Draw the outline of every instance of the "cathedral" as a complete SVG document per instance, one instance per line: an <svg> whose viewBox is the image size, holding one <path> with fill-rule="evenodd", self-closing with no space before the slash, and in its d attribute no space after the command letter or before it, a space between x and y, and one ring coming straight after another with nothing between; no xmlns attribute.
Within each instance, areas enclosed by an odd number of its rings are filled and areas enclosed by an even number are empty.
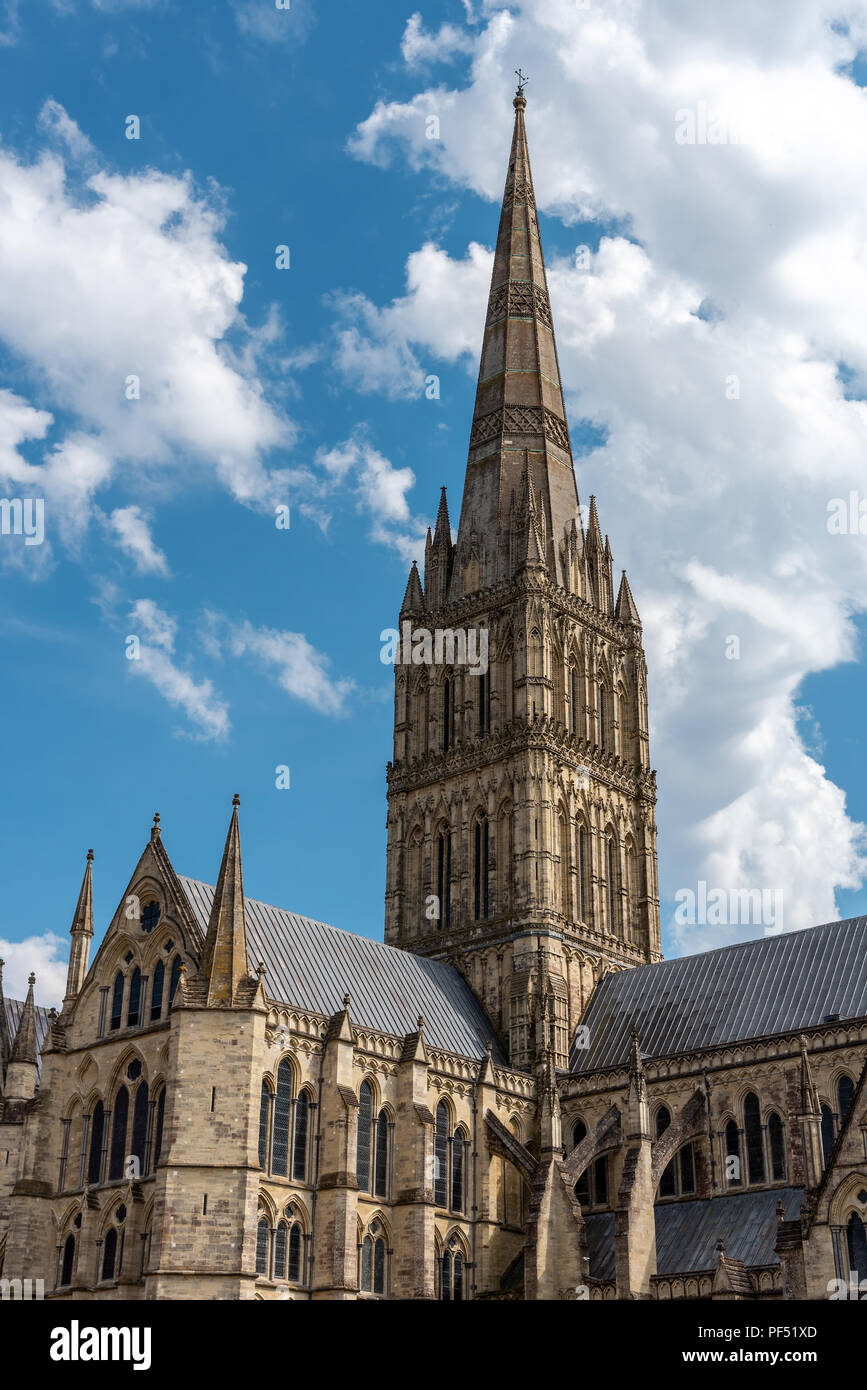
<svg viewBox="0 0 867 1390"><path fill-rule="evenodd" d="M26 1000L0 999L0 1265L5 1297L31 1280L53 1301L141 1299L742 1300L855 1298L867 1266L867 918L835 922L664 962L660 945L654 778L649 751L647 674L639 613L625 571L618 582L595 502L579 506L519 88L487 310L460 517L454 540L444 489L421 571L412 566L398 619L411 656L395 665L393 760L389 763L384 943L246 897L236 795L215 885L184 877L171 861L158 816L93 962L92 852L73 914L66 990L59 1013Z"/></svg>

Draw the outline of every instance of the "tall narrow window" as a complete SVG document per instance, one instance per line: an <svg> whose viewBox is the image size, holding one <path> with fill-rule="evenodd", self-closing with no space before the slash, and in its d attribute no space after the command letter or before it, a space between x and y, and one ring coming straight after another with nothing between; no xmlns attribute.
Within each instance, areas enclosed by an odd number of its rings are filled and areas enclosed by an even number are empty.
<svg viewBox="0 0 867 1390"><path fill-rule="evenodd" d="M598 721L599 725L598 734L598 740L601 753L606 751L607 743L606 721L607 721L606 693L604 685L600 683L598 690Z"/></svg>
<svg viewBox="0 0 867 1390"><path fill-rule="evenodd" d="M108 1176L109 1182L124 1177L124 1160L126 1149L126 1139L129 1103L129 1095L125 1085L121 1085L115 1096Z"/></svg>
<svg viewBox="0 0 867 1390"><path fill-rule="evenodd" d="M780 1115L773 1111L768 1119L768 1135L770 1152L771 1172L771 1181L781 1181L785 1179L786 1173L784 1137L783 1124Z"/></svg>
<svg viewBox="0 0 867 1390"><path fill-rule="evenodd" d="M172 964L170 979L169 1002L172 1002L180 979L181 963L181 957L176 955Z"/></svg>
<svg viewBox="0 0 867 1390"><path fill-rule="evenodd" d="M157 1104L152 1166L155 1171L160 1157L164 1122L166 1090L164 1085L160 1092Z"/></svg>
<svg viewBox="0 0 867 1390"><path fill-rule="evenodd" d="M271 1171L276 1175L288 1176L289 1141L293 1083L292 1067L285 1058L279 1065L277 1071L276 1097L274 1107L272 1161Z"/></svg>
<svg viewBox="0 0 867 1390"><path fill-rule="evenodd" d="M436 1108L434 1143L434 1198L435 1206L442 1209L448 1206L448 1160L449 1138L449 1115L448 1108L444 1102L440 1102Z"/></svg>
<svg viewBox="0 0 867 1390"><path fill-rule="evenodd" d="M475 824L474 885L474 910L476 920L486 919L489 914L489 827L486 817L481 817Z"/></svg>
<svg viewBox="0 0 867 1390"><path fill-rule="evenodd" d="M675 1196L677 1187L675 1161L671 1160L664 1170L659 1183L659 1197ZM665 1106L661 1106L657 1112L655 1125L657 1139L659 1139L669 1127L671 1122L670 1112Z"/></svg>
<svg viewBox="0 0 867 1390"><path fill-rule="evenodd" d="M92 1116L90 1146L87 1180L90 1185L98 1184L101 1180L102 1156L105 1116L104 1107L101 1100L96 1103Z"/></svg>
<svg viewBox="0 0 867 1390"><path fill-rule="evenodd" d="M613 838L609 837L607 841L607 865L608 887L609 921L609 929L612 934L616 934L618 922L617 902L616 865L615 848Z"/></svg>
<svg viewBox="0 0 867 1390"><path fill-rule="evenodd" d="M385 1293L385 1241L380 1237L375 1240L374 1244L373 1267L373 1293L381 1295Z"/></svg>
<svg viewBox="0 0 867 1390"><path fill-rule="evenodd" d="M443 681L442 706L442 737L443 751L448 752L452 744L453 724L453 691L451 679L447 678Z"/></svg>
<svg viewBox="0 0 867 1390"><path fill-rule="evenodd" d="M269 1125L271 1102L271 1093L267 1083L263 1081L261 1088L260 1101L258 1155L260 1168L267 1172Z"/></svg>
<svg viewBox="0 0 867 1390"><path fill-rule="evenodd" d="M578 851L579 903L580 920L586 923L586 894L587 872L587 833L583 825L579 825L578 832Z"/></svg>
<svg viewBox="0 0 867 1390"><path fill-rule="evenodd" d="M165 974L165 966L163 961L159 960L154 968L151 996L150 1017L152 1021L158 1020L161 1016Z"/></svg>
<svg viewBox="0 0 867 1390"><path fill-rule="evenodd" d="M257 1225L256 1258L255 1270L257 1275L267 1276L268 1270L269 1227L267 1220L261 1216Z"/></svg>
<svg viewBox="0 0 867 1390"><path fill-rule="evenodd" d="M300 1225L296 1222L291 1226L289 1238L289 1250L288 1277L290 1281L300 1282L302 1275L302 1231Z"/></svg>
<svg viewBox="0 0 867 1390"><path fill-rule="evenodd" d="M65 1287L71 1284L72 1279L75 1251L75 1238L73 1234L69 1234L65 1241L63 1249L63 1257L61 1270L60 1285Z"/></svg>
<svg viewBox="0 0 867 1390"><path fill-rule="evenodd" d="M285 1221L280 1221L276 1229L274 1251L274 1267L273 1276L275 1280L285 1280L287 1267L287 1248L288 1226Z"/></svg>
<svg viewBox="0 0 867 1390"><path fill-rule="evenodd" d="M821 1134L824 1160L826 1164L835 1144L835 1129L833 1112L828 1105L821 1105Z"/></svg>
<svg viewBox="0 0 867 1390"><path fill-rule="evenodd" d="M558 815L558 830L560 865L560 911L564 917L571 919L569 848L569 828L565 813L562 809Z"/></svg>
<svg viewBox="0 0 867 1390"><path fill-rule="evenodd" d="M680 1188L681 1194L692 1194L695 1190L695 1169L693 1145L689 1143L682 1148L679 1153Z"/></svg>
<svg viewBox="0 0 867 1390"><path fill-rule="evenodd" d="M465 1138L462 1130L457 1130L452 1137L451 1172L451 1210L461 1213L464 1211L464 1176Z"/></svg>
<svg viewBox="0 0 867 1390"><path fill-rule="evenodd" d="M594 1200L596 1205L607 1205L609 1200L608 1177L608 1155L603 1155L594 1163Z"/></svg>
<svg viewBox="0 0 867 1390"><path fill-rule="evenodd" d="M387 1198L388 1170L388 1116L386 1110L381 1110L377 1118L375 1134L374 1173L374 1196L381 1198Z"/></svg>
<svg viewBox="0 0 867 1390"><path fill-rule="evenodd" d="M107 1230L104 1241L101 1277L103 1281L114 1279L118 1237L117 1229L113 1226Z"/></svg>
<svg viewBox="0 0 867 1390"><path fill-rule="evenodd" d="M480 737L485 736L488 731L489 719L489 687L487 673L480 673L477 678L478 682L478 732Z"/></svg>
<svg viewBox="0 0 867 1390"><path fill-rule="evenodd" d="M579 731L579 704L578 706L579 694L578 673L574 665L570 669L570 725L572 734L577 735Z"/></svg>
<svg viewBox="0 0 867 1390"><path fill-rule="evenodd" d="M849 1262L850 1274L857 1274L859 1281L867 1279L867 1232L863 1221L857 1213L851 1213L847 1225L847 1247Z"/></svg>
<svg viewBox="0 0 867 1390"><path fill-rule="evenodd" d="M740 1136L737 1124L733 1119L727 1123L725 1130L726 1176L727 1186L739 1186L742 1181L740 1142Z"/></svg>
<svg viewBox="0 0 867 1390"><path fill-rule="evenodd" d="M138 1171L143 1176L146 1170L146 1152L149 1100L148 1083L143 1079L136 1090L133 1111L132 1135L130 1151L131 1155L138 1160Z"/></svg>
<svg viewBox="0 0 867 1390"><path fill-rule="evenodd" d="M372 1292L373 1266L373 1241L369 1235L363 1238L361 1250L361 1267L360 1282L361 1290L365 1292Z"/></svg>
<svg viewBox="0 0 867 1390"><path fill-rule="evenodd" d="M744 1127L749 1183L760 1183L765 1181L765 1161L760 1109L758 1098L754 1093L749 1093L744 1102Z"/></svg>
<svg viewBox="0 0 867 1390"><path fill-rule="evenodd" d="M854 1097L854 1083L848 1075L842 1075L838 1082L837 1091L837 1102L838 1124L841 1129L845 1123Z"/></svg>
<svg viewBox="0 0 867 1390"><path fill-rule="evenodd" d="M307 1091L302 1091L299 1095L296 1102L292 1169L292 1176L295 1181L304 1182L307 1178L307 1165L310 1099Z"/></svg>
<svg viewBox="0 0 867 1390"><path fill-rule="evenodd" d="M361 1085L359 1096L356 1168L356 1176L359 1188L363 1192L370 1192L370 1172L373 1111L373 1091L369 1082L365 1081Z"/></svg>
<svg viewBox="0 0 867 1390"><path fill-rule="evenodd" d="M142 977L140 969L136 967L133 972L131 979L128 1005L127 1010L127 1027L138 1025L140 1006Z"/></svg>
<svg viewBox="0 0 867 1390"><path fill-rule="evenodd" d="M443 829L437 837L437 895L439 902L439 914L438 924L441 929L449 930L451 924L451 895L450 891L451 875L451 832Z"/></svg>
<svg viewBox="0 0 867 1390"><path fill-rule="evenodd" d="M112 1000L110 1020L110 1030L115 1030L121 1027L122 1018L124 987L124 977L122 972L118 971L115 977L112 995Z"/></svg>

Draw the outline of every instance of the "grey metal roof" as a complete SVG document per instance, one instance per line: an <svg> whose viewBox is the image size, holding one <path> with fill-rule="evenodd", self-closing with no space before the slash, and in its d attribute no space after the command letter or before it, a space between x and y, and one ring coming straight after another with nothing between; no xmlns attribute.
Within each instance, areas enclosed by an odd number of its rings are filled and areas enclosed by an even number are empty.
<svg viewBox="0 0 867 1390"><path fill-rule="evenodd" d="M484 1057L488 1040L492 1040L495 1061L503 1062L492 1025L471 988L455 968L246 897L245 909L250 967L261 961L266 965L265 989L270 998L329 1016L342 1008L344 994L351 994L350 1014L354 1024L402 1036L415 1031L419 1014L425 1017L424 1037L428 1045L477 1059ZM203 933L206 933L214 887L182 876L181 881Z"/></svg>
<svg viewBox="0 0 867 1390"><path fill-rule="evenodd" d="M798 1030L822 1023L829 1014L846 1018L867 1016L867 917L861 917L750 941L694 955L609 974L598 983L582 1022L589 1030L590 1047L571 1054L572 1071L581 1072L628 1065L632 1025L637 1026L643 1057L654 1058L739 1040Z"/></svg>
<svg viewBox="0 0 867 1390"><path fill-rule="evenodd" d="M7 1031L10 1049L17 1032L24 1006L24 1001L4 997ZM38 1067L41 1071L41 1051L49 1028L48 1010L36 1005L35 1010Z"/></svg>
<svg viewBox="0 0 867 1390"><path fill-rule="evenodd" d="M804 1189L789 1187L697 1200L657 1204L655 1209L657 1273L667 1275L714 1269L718 1262L717 1242L722 1236L727 1257L741 1260L748 1266L772 1265L779 1261L774 1251L777 1235L777 1202L782 1201L786 1220L794 1220L799 1214L804 1195ZM591 1277L606 1280L615 1278L614 1235L614 1213L602 1213L585 1217Z"/></svg>

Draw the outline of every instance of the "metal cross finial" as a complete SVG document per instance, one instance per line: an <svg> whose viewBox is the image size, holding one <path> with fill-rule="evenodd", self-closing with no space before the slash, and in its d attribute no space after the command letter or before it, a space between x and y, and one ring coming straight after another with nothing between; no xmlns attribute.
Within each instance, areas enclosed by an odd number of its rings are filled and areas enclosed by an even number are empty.
<svg viewBox="0 0 867 1390"><path fill-rule="evenodd" d="M524 76L520 68L515 70L515 73L518 78L519 85L517 94L523 96L524 87L529 80L529 77Z"/></svg>

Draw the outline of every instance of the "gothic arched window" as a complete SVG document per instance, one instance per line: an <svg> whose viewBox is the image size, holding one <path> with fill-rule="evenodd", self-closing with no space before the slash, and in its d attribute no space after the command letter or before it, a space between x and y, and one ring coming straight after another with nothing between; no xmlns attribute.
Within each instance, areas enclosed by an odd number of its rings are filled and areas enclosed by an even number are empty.
<svg viewBox="0 0 867 1390"><path fill-rule="evenodd" d="M376 1121L374 1139L374 1181L373 1194L377 1197L383 1198L387 1197L388 1177L388 1116L386 1110L381 1110Z"/></svg>
<svg viewBox="0 0 867 1390"><path fill-rule="evenodd" d="M91 1123L90 1147L87 1182L91 1185L97 1184L101 1181L102 1161L102 1153L105 1119L104 1103L99 1099L94 1108Z"/></svg>
<svg viewBox="0 0 867 1390"><path fill-rule="evenodd" d="M739 1185L742 1181L740 1142L740 1133L736 1122L732 1119L727 1124L725 1130L726 1176L727 1186Z"/></svg>
<svg viewBox="0 0 867 1390"><path fill-rule="evenodd" d="M271 1092L267 1083L263 1080L260 1095L259 1137L258 1144L258 1156L260 1168L267 1172L269 1124L271 1103Z"/></svg>
<svg viewBox="0 0 867 1390"><path fill-rule="evenodd" d="M476 678L478 682L477 708L478 726L478 733L480 737L484 737L489 729L489 681L486 673L480 673Z"/></svg>
<svg viewBox="0 0 867 1390"><path fill-rule="evenodd" d="M293 1282L300 1282L302 1275L302 1231L300 1225L296 1222L291 1226L289 1240L288 1279Z"/></svg>
<svg viewBox="0 0 867 1390"><path fill-rule="evenodd" d="M278 1280L285 1280L287 1268L288 1224L282 1219L278 1224L275 1234L273 1279Z"/></svg>
<svg viewBox="0 0 867 1390"><path fill-rule="evenodd" d="M448 752L452 744L453 738L454 705L453 686L453 681L448 677L443 680L442 701L442 742L443 752Z"/></svg>
<svg viewBox="0 0 867 1390"><path fill-rule="evenodd" d="M847 1248L849 1261L850 1273L857 1274L859 1281L867 1279L867 1234L864 1223L858 1214L853 1212L849 1218L847 1225Z"/></svg>
<svg viewBox="0 0 867 1390"><path fill-rule="evenodd" d="M138 1160L138 1171L140 1175L144 1175L146 1171L146 1152L148 1121L149 1098L148 1083L143 1079L136 1090L133 1111L132 1135L130 1150L130 1154Z"/></svg>
<svg viewBox="0 0 867 1390"><path fill-rule="evenodd" d="M139 1021L142 980L140 969L137 965L133 972L131 979L127 1012L127 1026L131 1027L137 1025Z"/></svg>
<svg viewBox="0 0 867 1390"><path fill-rule="evenodd" d="M614 935L619 922L617 884L616 861L616 851L613 837L609 836L607 840L607 865L609 920L609 931Z"/></svg>
<svg viewBox="0 0 867 1390"><path fill-rule="evenodd" d="M115 1030L121 1028L123 1006L124 984L123 971L118 971L115 977L113 989L110 1022L110 1030Z"/></svg>
<svg viewBox="0 0 867 1390"><path fill-rule="evenodd" d="M165 974L165 966L163 961L159 960L155 966L152 985L150 1016L152 1022L159 1019L161 1014Z"/></svg>
<svg viewBox="0 0 867 1390"><path fill-rule="evenodd" d="M476 820L474 836L474 913L476 920L488 919L489 911L489 825L486 817L482 815Z"/></svg>
<svg viewBox="0 0 867 1390"><path fill-rule="evenodd" d="M304 1182L307 1178L307 1161L309 1128L310 1098L307 1091L302 1091L297 1098L295 1112L292 1175L295 1181Z"/></svg>
<svg viewBox="0 0 867 1390"><path fill-rule="evenodd" d="M292 1066L285 1058L278 1066L276 1092L274 1107L271 1171L278 1176L288 1176L288 1168L293 1082Z"/></svg>
<svg viewBox="0 0 867 1390"><path fill-rule="evenodd" d="M108 1177L109 1182L124 1177L124 1161L126 1150L126 1139L129 1104L129 1095L125 1085L121 1085L116 1094L114 1104L112 1136L111 1140Z"/></svg>
<svg viewBox="0 0 867 1390"><path fill-rule="evenodd" d="M365 1080L360 1086L357 1137L356 1176L360 1192L370 1192L370 1166L373 1117L373 1091L369 1082Z"/></svg>
<svg viewBox="0 0 867 1390"><path fill-rule="evenodd" d="M675 1162L673 1158L666 1167L661 1177L659 1187L659 1195L663 1197L676 1195L677 1185L677 1179ZM669 1127L671 1122L670 1111L664 1106L660 1106L656 1114L656 1135L658 1140Z"/></svg>
<svg viewBox="0 0 867 1390"><path fill-rule="evenodd" d="M765 1182L765 1160L760 1108L758 1097L751 1091L746 1097L744 1103L744 1128L748 1173L748 1180L751 1184Z"/></svg>
<svg viewBox="0 0 867 1390"><path fill-rule="evenodd" d="M578 879L579 917L582 922L587 922L587 833L583 824L579 824L577 835L578 839Z"/></svg>
<svg viewBox="0 0 867 1390"><path fill-rule="evenodd" d="M443 1301L463 1301L464 1267L463 1254L454 1237L449 1243L449 1247L443 1254L441 1264L440 1296Z"/></svg>
<svg viewBox="0 0 867 1390"><path fill-rule="evenodd" d="M579 686L578 671L574 665L570 667L570 726L572 734L577 736L579 732Z"/></svg>
<svg viewBox="0 0 867 1390"><path fill-rule="evenodd" d="M607 746L607 697L604 684L600 682L598 689L598 739L600 751L605 753Z"/></svg>
<svg viewBox="0 0 867 1390"><path fill-rule="evenodd" d="M103 1281L113 1279L115 1275L115 1262L117 1253L118 1233L116 1227L112 1226L107 1231L104 1239L101 1277Z"/></svg>
<svg viewBox="0 0 867 1390"><path fill-rule="evenodd" d="M821 1133L824 1161L827 1163L835 1143L835 1134L834 1115L829 1105L821 1105Z"/></svg>
<svg viewBox="0 0 867 1390"><path fill-rule="evenodd" d="M166 1089L163 1085L157 1103L152 1167L155 1171L160 1156L162 1140L165 1109Z"/></svg>
<svg viewBox="0 0 867 1390"><path fill-rule="evenodd" d="M60 1280L60 1286L65 1287L72 1283L72 1279L75 1251L75 1239L74 1235L70 1233L67 1237L64 1244Z"/></svg>
<svg viewBox="0 0 867 1390"><path fill-rule="evenodd" d="M265 1216L260 1216L257 1225L256 1253L255 1268L256 1274L262 1276L268 1276L268 1270L269 1225Z"/></svg>
<svg viewBox="0 0 867 1390"><path fill-rule="evenodd" d="M854 1083L848 1075L842 1075L839 1080L837 1086L837 1111L839 1128L842 1128L846 1121L853 1101L855 1088Z"/></svg>
<svg viewBox="0 0 867 1390"><path fill-rule="evenodd" d="M452 849L451 832L444 827L437 836L437 857L436 862L437 884L437 893L439 909L438 927L447 931L451 925L451 895Z"/></svg>
<svg viewBox="0 0 867 1390"><path fill-rule="evenodd" d="M180 979L181 965L181 959L180 955L176 955L172 963L170 979L169 1002L172 1002Z"/></svg>
<svg viewBox="0 0 867 1390"><path fill-rule="evenodd" d="M451 1138L451 1210L461 1213L465 1210L464 1199L464 1176L467 1139L462 1129L458 1128Z"/></svg>
<svg viewBox="0 0 867 1390"><path fill-rule="evenodd" d="M785 1179L786 1172L784 1136L783 1124L780 1115L773 1111L768 1118L768 1134L770 1153L771 1181L781 1181Z"/></svg>
<svg viewBox="0 0 867 1390"><path fill-rule="evenodd" d="M436 1107L434 1141L434 1202L436 1207L446 1209L448 1202L448 1156L450 1117L447 1105L441 1101Z"/></svg>

